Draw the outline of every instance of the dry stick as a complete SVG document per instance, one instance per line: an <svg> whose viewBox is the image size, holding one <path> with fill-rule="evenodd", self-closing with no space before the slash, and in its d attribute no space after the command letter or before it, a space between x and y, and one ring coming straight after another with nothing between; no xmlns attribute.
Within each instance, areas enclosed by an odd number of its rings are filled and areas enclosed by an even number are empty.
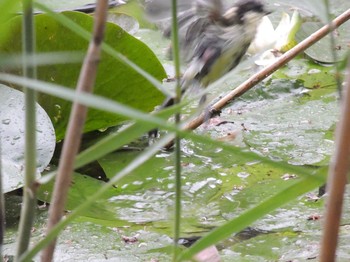
<svg viewBox="0 0 350 262"><path fill-rule="evenodd" d="M328 262L335 261L335 257L337 245L337 241L342 209L345 187L347 180L347 174L350 167L349 162L350 164L350 58L348 61L348 74L346 87L344 89L344 95L342 99L341 118L338 123L336 131L335 151L329 169L329 175L327 185L327 190L329 195L326 204L326 210L324 220L323 234L321 242L320 262Z"/></svg>
<svg viewBox="0 0 350 262"><path fill-rule="evenodd" d="M52 200L49 212L49 218L47 231L49 232L62 218L67 195L71 182L74 163L76 155L80 146L81 136L86 117L87 111L87 107L74 102L68 126L67 135L63 146L54 189ZM99 62L101 46L103 39L107 14L108 4L108 0L99 0L97 3L94 26L93 36L90 42L89 48L82 67L77 86L77 96L82 92L86 92L91 93L95 82L97 67ZM46 262L52 260L55 247L56 240L43 250L41 260Z"/></svg>
<svg viewBox="0 0 350 262"><path fill-rule="evenodd" d="M252 76L244 82L222 98L211 107L213 112L218 112L222 109L234 99L240 96L281 67L291 60L296 56L324 37L333 29L338 27L345 22L350 19L350 9L349 9L332 21L331 25L326 25L321 28L317 31L278 58L275 62ZM194 130L206 121L208 116L204 111L203 113L196 118L192 120L184 126L183 130ZM165 148L169 148L173 145L170 142Z"/></svg>

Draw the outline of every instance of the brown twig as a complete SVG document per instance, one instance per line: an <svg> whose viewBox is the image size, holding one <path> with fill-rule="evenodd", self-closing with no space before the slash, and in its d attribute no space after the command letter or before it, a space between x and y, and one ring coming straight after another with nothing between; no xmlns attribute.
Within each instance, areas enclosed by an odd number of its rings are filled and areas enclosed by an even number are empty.
<svg viewBox="0 0 350 262"><path fill-rule="evenodd" d="M235 99L243 94L277 70L308 48L324 37L333 29L338 27L350 19L350 9L339 16L332 21L331 25L326 25L321 28L317 31L278 58L274 63L268 66L259 72L255 74L248 79L229 93L223 97L212 106L212 112L219 112L227 105ZM184 126L183 130L194 130L206 121L208 117L208 113L204 112ZM166 148L170 148L173 143L169 143Z"/></svg>
<svg viewBox="0 0 350 262"><path fill-rule="evenodd" d="M75 157L79 149L80 145L81 136L87 113L87 107L75 102L73 105L67 130L67 135L63 147L61 155L61 159L59 164L49 213L49 217L47 231L48 233L61 219L63 214L68 192L71 182ZM89 48L81 70L77 87L77 95L82 92L91 93L95 82L97 67L99 62L101 46L103 40L108 6L108 0L99 0L97 3L94 26L93 35L89 45ZM54 241L44 249L40 260L47 262L52 260L56 241Z"/></svg>
<svg viewBox="0 0 350 262"><path fill-rule="evenodd" d="M348 72L347 83L344 89L344 95L342 99L341 118L338 123L336 131L335 151L329 169L329 175L327 185L327 191L329 195L326 204L326 210L324 220L323 234L321 243L320 260L322 262L328 262L335 261L335 257L337 245L338 233L340 224L345 186L347 182L347 174L350 167L349 162L350 164L350 58L348 61Z"/></svg>

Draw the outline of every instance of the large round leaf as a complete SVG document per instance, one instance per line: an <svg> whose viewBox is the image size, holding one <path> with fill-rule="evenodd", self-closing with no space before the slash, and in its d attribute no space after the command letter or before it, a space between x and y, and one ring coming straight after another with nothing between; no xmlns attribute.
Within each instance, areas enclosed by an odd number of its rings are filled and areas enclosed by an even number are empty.
<svg viewBox="0 0 350 262"><path fill-rule="evenodd" d="M25 111L24 96L22 92L0 84L0 103L1 121L0 126L1 148L1 159L2 177L4 186L3 190L5 193L16 189L22 187L24 179L24 163L25 123ZM53 154L56 140L54 130L50 119L44 110L38 105L36 110L37 126L36 132L37 138L37 171L39 175L49 163Z"/></svg>
<svg viewBox="0 0 350 262"><path fill-rule="evenodd" d="M350 31L349 27L347 24L340 26L333 34L335 47L333 45L330 34L323 38L305 51L308 56L317 61L324 63L333 63L339 61L334 61L334 53L336 53L336 58L339 60L343 59L344 55L349 51ZM297 37L298 41L300 42L315 32L324 25L322 23L314 22L307 22L302 25L300 32L298 32Z"/></svg>
<svg viewBox="0 0 350 262"><path fill-rule="evenodd" d="M163 94L155 88L146 80L133 70L109 55L103 52L100 62L95 87L95 93L147 112L153 110L154 106L160 103L163 99ZM105 40L108 44L149 73L160 80L166 76L163 67L150 49L142 42L131 36L115 24L108 23L106 29ZM44 14L35 16L37 52L74 51L79 51L86 52L88 47L88 42L66 28L47 15ZM81 64L71 64L68 60L66 64L49 65L38 68L38 78L45 81L57 83L71 88L75 88L79 75ZM54 123L57 139L62 139L66 129L71 103L61 99L42 94L39 98L39 102L47 112ZM85 126L85 131L95 130L104 128L115 125L124 120L122 117L116 115L95 110L90 110ZM11 20L7 26L11 27L12 34L12 38L0 47L0 52L13 53L18 53L21 49L21 42L19 37L21 34L21 17L17 17ZM75 12L64 12L65 15L83 27L87 30L91 31L93 24L93 20L91 16Z"/></svg>

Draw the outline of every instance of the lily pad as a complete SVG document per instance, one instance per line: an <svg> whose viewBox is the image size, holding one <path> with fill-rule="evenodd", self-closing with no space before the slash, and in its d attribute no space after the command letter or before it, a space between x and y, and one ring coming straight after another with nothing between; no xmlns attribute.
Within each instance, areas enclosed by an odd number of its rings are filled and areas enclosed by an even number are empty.
<svg viewBox="0 0 350 262"><path fill-rule="evenodd" d="M24 176L24 154L25 132L25 102L23 93L12 88L0 84L0 103L1 121L0 126L1 148L1 163L3 178L3 182L4 186L3 190L5 193L14 190L23 186ZM55 148L55 135L52 123L43 108L37 105L37 128L36 132L37 138L37 175L40 176L40 174L50 162Z"/></svg>
<svg viewBox="0 0 350 262"><path fill-rule="evenodd" d="M296 80L306 88L311 89L316 89L325 88L325 93L328 88L334 88L337 84L336 79L335 72L334 68L330 67L326 67L315 63L309 62L305 59L300 59L298 60L294 60L290 62L284 67L277 71L273 76L273 78L277 78L283 81L287 79ZM272 81L271 84L277 84Z"/></svg>
<svg viewBox="0 0 350 262"><path fill-rule="evenodd" d="M350 28L346 24L341 26L332 33L335 41L335 46L334 47L331 41L331 36L329 35L323 38L305 51L308 56L316 61L323 63L332 63L340 61L343 57L350 49L349 42L350 44ZM299 42L308 37L324 25L316 22L305 22L297 34L297 39ZM335 59L333 53L336 57L336 61Z"/></svg>

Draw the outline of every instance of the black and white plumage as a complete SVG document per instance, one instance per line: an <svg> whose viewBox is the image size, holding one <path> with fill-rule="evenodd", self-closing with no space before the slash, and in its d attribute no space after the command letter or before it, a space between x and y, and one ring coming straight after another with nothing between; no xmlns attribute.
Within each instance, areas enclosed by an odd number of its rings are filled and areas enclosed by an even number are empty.
<svg viewBox="0 0 350 262"><path fill-rule="evenodd" d="M263 4L258 0L240 0L227 9L220 0L196 0L194 1L187 1L187 4L191 3L192 6L186 10L185 4L180 2L181 8L185 10L178 14L179 32L179 38L182 57L188 64L182 78L182 91L184 92L192 85L198 85L204 88L220 78L238 65L253 40L254 40L257 28L263 16L269 13ZM161 107L167 107L174 103L173 98L167 98ZM170 37L171 33L170 29L165 31L165 35Z"/></svg>

